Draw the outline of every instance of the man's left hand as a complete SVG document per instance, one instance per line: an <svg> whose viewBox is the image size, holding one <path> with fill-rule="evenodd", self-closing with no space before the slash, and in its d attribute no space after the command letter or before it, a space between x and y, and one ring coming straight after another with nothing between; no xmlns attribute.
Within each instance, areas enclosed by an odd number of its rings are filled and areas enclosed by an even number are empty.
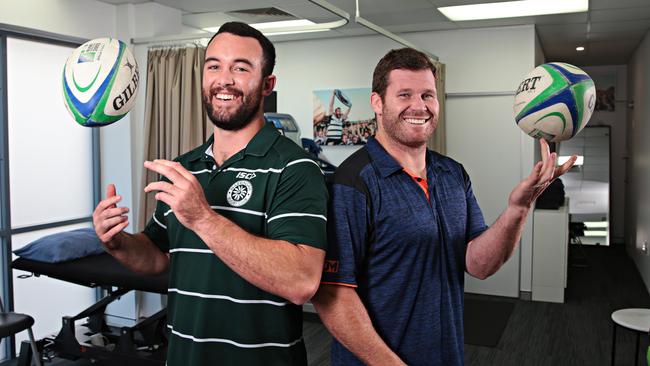
<svg viewBox="0 0 650 366"><path fill-rule="evenodd" d="M203 219L207 217L212 211L205 197L202 187L196 178L179 163L161 159L156 159L155 161L144 161L144 167L161 175L167 178L171 183L162 181L152 182L144 188L144 192L159 191L155 194L155 198L169 205L178 220L186 227L195 231L195 225Z"/></svg>
<svg viewBox="0 0 650 366"><path fill-rule="evenodd" d="M551 183L554 180L568 171L573 165L577 158L574 154L569 160L559 167L556 166L557 153L550 153L549 145L544 139L540 139L540 147L542 158L534 167L530 175L517 185L510 195L509 200L509 204L515 207L528 209L539 196Z"/></svg>

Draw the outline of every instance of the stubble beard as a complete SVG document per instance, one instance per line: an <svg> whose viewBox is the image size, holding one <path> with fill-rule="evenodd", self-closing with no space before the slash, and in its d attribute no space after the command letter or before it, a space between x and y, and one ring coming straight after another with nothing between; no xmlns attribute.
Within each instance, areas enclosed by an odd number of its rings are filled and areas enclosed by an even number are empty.
<svg viewBox="0 0 650 366"><path fill-rule="evenodd" d="M403 116L407 110L397 113L388 110L384 107L382 110L382 122L380 125L384 128L386 135L400 144L413 148L419 148L426 144L428 140L433 133L437 125L437 116L429 111L420 113L417 115L412 115L413 117L417 116L418 117L431 118L425 123L426 131L422 138L412 138L408 130L409 124L403 121Z"/></svg>

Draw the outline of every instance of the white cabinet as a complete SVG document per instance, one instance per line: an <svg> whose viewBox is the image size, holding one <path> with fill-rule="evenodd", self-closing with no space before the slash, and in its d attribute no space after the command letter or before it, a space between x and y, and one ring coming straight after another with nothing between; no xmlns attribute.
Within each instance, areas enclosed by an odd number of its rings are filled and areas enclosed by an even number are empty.
<svg viewBox="0 0 650 366"><path fill-rule="evenodd" d="M565 290L567 282L568 241L569 219L569 198L558 210L535 209L533 215L533 248L532 281L532 300L563 303Z"/></svg>

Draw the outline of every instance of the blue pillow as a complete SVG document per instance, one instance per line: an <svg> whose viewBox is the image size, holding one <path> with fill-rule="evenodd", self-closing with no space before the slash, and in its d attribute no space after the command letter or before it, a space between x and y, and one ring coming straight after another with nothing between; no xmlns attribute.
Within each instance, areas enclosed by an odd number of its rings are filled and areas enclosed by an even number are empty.
<svg viewBox="0 0 650 366"><path fill-rule="evenodd" d="M13 251L17 255L24 258L32 260L50 263L57 263L103 253L104 251L103 247L93 228L84 228L71 231L58 233L46 236L36 240L21 248Z"/></svg>

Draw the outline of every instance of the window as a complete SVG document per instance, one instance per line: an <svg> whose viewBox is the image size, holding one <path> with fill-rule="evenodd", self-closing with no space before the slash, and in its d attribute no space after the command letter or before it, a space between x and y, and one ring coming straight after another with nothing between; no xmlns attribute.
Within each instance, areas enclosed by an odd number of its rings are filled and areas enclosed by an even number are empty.
<svg viewBox="0 0 650 366"><path fill-rule="evenodd" d="M97 198L98 167L96 150L97 132L77 124L65 109L61 90L63 65L75 46L36 37L6 36L0 31L0 87L4 92L0 94L0 200L0 236L4 257L0 262L5 308L29 314L35 318L34 332L37 339L59 331L62 315L72 315L95 302L95 290L52 279L17 279L18 275L26 273L17 271L10 277L11 272L8 266L14 256L9 254L9 249L14 250L44 235L91 226L91 217ZM21 333L16 338L17 344L27 337ZM9 346L4 352L15 352Z"/></svg>

